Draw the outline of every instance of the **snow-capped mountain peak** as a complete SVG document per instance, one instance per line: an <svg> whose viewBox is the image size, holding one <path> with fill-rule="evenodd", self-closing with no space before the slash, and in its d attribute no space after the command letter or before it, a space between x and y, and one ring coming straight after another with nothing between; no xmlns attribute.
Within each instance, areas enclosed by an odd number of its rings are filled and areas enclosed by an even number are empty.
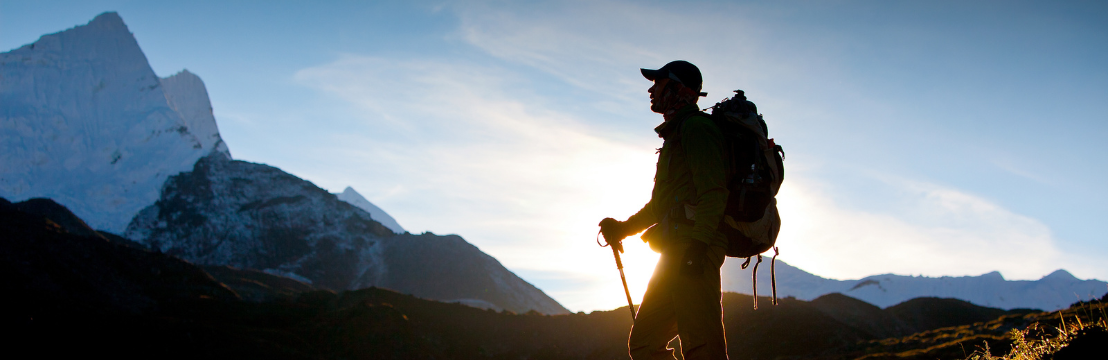
<svg viewBox="0 0 1108 360"><path fill-rule="evenodd" d="M182 115L190 132L196 137L201 148L223 153L230 157L230 152L220 136L207 91L203 81L196 75L185 69L174 75L160 79L167 100L171 107Z"/></svg>
<svg viewBox="0 0 1108 360"><path fill-rule="evenodd" d="M342 193L335 194L339 199L364 210L370 214L372 218L391 230L397 233L404 233L407 231L399 225L398 222L384 211L370 202L351 187L347 186Z"/></svg>
<svg viewBox="0 0 1108 360"><path fill-rule="evenodd" d="M16 201L37 197L51 198L69 208L94 228L122 233L135 214L158 199L160 190L167 177L191 169L198 159L214 151L230 156L219 137L203 85L195 75L183 73L167 79L158 79L134 37L116 12L107 12L98 16L87 24L44 36L32 43L0 55L0 153L0 196Z"/></svg>

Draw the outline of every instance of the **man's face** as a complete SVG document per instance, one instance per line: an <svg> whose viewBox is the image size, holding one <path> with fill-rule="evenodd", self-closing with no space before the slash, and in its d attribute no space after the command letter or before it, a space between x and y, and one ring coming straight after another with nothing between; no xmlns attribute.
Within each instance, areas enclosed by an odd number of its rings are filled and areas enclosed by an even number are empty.
<svg viewBox="0 0 1108 360"><path fill-rule="evenodd" d="M663 114L668 110L668 104L671 100L667 90L667 86L670 80L667 78L662 78L656 80L648 90L650 94L651 106L651 110L656 113Z"/></svg>

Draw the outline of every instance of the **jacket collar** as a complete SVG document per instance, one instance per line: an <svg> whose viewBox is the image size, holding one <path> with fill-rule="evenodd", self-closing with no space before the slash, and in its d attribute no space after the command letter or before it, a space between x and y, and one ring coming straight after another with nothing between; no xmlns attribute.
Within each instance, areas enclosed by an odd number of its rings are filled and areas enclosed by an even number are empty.
<svg viewBox="0 0 1108 360"><path fill-rule="evenodd" d="M660 138L666 139L667 138L678 130L685 119L694 113L699 111L699 108L694 104L689 104L675 111L663 115L665 121L654 129Z"/></svg>

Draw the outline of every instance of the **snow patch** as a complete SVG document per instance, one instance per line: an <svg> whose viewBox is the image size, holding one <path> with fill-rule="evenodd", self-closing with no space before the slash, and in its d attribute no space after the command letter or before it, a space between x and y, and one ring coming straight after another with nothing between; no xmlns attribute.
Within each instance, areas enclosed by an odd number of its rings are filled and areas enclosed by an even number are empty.
<svg viewBox="0 0 1108 360"><path fill-rule="evenodd" d="M371 203L351 187L347 186L342 193L335 194L338 199L362 209L369 213L373 220L377 221L394 232L400 234L408 232L399 225L397 221L380 208Z"/></svg>

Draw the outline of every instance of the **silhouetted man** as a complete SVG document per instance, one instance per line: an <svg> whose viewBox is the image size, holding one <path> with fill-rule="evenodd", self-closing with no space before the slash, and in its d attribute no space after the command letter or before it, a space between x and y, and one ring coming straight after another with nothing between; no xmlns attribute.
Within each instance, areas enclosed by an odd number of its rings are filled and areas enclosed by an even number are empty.
<svg viewBox="0 0 1108 360"><path fill-rule="evenodd" d="M684 358L688 360L705 359L727 359L726 344L722 319L720 268L724 262L727 239L716 229L722 218L728 194L723 156L723 136L718 127L698 109L696 102L701 95L702 79L699 68L685 61L673 61L656 70L641 69L643 76L654 82L650 88L651 110L663 115L664 122L654 129L665 142L660 150L651 201L624 223L608 217L599 223L605 239L617 246L620 240L650 227L642 237L650 247L661 255L640 306L628 342L630 356L635 360L658 359L673 359L673 351L666 346L675 336L680 336Z"/></svg>

